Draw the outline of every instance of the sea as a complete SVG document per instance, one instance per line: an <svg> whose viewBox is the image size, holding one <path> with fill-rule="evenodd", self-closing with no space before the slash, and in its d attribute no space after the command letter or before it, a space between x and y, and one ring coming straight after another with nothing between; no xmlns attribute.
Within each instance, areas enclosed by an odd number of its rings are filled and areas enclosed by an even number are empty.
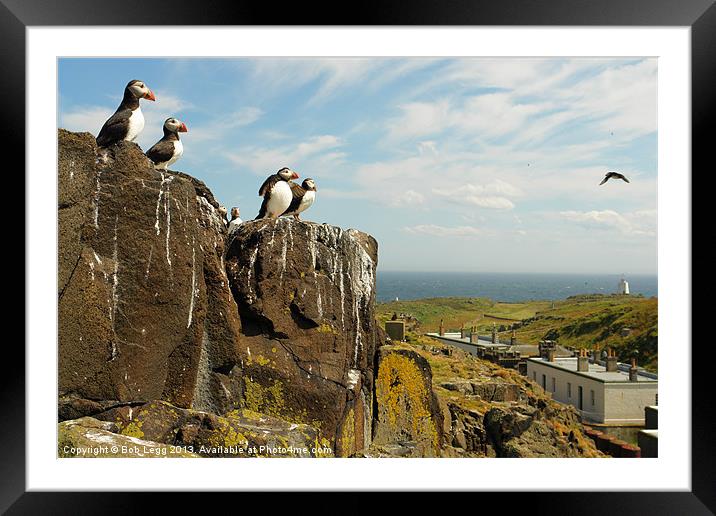
<svg viewBox="0 0 716 516"><path fill-rule="evenodd" d="M601 274L540 274L518 273L472 273L450 272L415 272L377 271L377 298L379 302L439 297L484 297L503 302L521 302L533 300L558 300L580 294L608 294L617 293L621 275ZM625 275L631 294L640 294L646 297L658 296L658 283L656 275Z"/></svg>

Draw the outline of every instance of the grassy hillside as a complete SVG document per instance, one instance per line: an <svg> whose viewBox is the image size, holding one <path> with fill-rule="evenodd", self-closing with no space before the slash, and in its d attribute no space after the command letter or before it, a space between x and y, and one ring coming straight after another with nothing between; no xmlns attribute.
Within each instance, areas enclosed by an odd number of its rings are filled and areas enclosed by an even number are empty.
<svg viewBox="0 0 716 516"><path fill-rule="evenodd" d="M489 333L493 325L504 328L503 340L509 339L509 325L516 323L517 340L521 342L535 343L544 338L558 340L561 345L590 349L612 347L621 361L627 361L637 352L639 364L657 372L658 358L658 299L635 296L605 295L581 295L558 301L537 301L521 303L498 303L485 298L440 298L382 303L376 307L381 324L395 313L412 315L415 319L413 330L421 332L436 331L442 318L447 330L458 330L463 323L467 328L475 324L481 333Z"/></svg>
<svg viewBox="0 0 716 516"><path fill-rule="evenodd" d="M537 301L522 303L509 303L495 302L487 298L452 298L448 297L381 303L377 305L378 318L383 322L391 317L393 313L402 314L410 314L420 322L420 330L425 332L436 331L442 318L447 329L459 329L462 324L468 327L475 325L482 328L492 328L493 323L507 325L520 320L532 317L539 311L550 307L551 303L547 301Z"/></svg>

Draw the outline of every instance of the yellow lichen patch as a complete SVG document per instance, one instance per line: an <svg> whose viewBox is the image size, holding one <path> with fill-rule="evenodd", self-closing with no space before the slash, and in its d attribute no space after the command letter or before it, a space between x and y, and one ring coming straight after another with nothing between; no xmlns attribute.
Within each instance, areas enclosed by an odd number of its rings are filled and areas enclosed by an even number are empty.
<svg viewBox="0 0 716 516"><path fill-rule="evenodd" d="M242 433L236 431L227 419L222 418L218 420L217 428L209 435L207 440L211 446L221 447L238 446L245 446L248 441Z"/></svg>
<svg viewBox="0 0 716 516"><path fill-rule="evenodd" d="M351 407L343 423L339 439L341 444L340 449L342 456L348 456L355 451L355 414L353 409Z"/></svg>
<svg viewBox="0 0 716 516"><path fill-rule="evenodd" d="M320 333L325 333L336 334L337 332L331 325L327 324L323 323L325 324L322 324L317 328Z"/></svg>
<svg viewBox="0 0 716 516"><path fill-rule="evenodd" d="M429 440L436 451L439 446L439 438L430 410L431 392L425 383L425 379L421 370L409 357L396 353L390 353L381 360L376 381L376 399L387 419L391 432L398 434L403 430L408 430L414 440ZM406 424L409 428L401 428Z"/></svg>
<svg viewBox="0 0 716 516"><path fill-rule="evenodd" d="M258 383L249 379L245 379L245 387L244 392L245 408L252 411L277 417L281 417L285 415L285 402L282 385L279 380L274 380L274 384L267 388Z"/></svg>
<svg viewBox="0 0 716 516"><path fill-rule="evenodd" d="M333 456L333 452L330 441L323 437L319 437L318 434L315 439L314 444L315 457L320 458L325 457L329 457Z"/></svg>
<svg viewBox="0 0 716 516"><path fill-rule="evenodd" d="M261 366L265 366L271 362L271 360L267 358L262 355L258 355L256 358L256 362Z"/></svg>
<svg viewBox="0 0 716 516"><path fill-rule="evenodd" d="M141 430L142 421L132 421L125 427L119 432L122 434L130 437L143 438L145 433Z"/></svg>

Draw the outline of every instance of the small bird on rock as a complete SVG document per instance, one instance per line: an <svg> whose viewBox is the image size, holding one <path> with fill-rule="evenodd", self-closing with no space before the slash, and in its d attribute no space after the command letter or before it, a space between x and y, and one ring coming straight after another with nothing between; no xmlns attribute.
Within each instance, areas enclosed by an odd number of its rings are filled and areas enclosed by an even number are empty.
<svg viewBox="0 0 716 516"><path fill-rule="evenodd" d="M317 191L314 180L310 178L306 178L300 186L294 182L289 182L292 192L293 198L290 205L282 215L283 216L287 216L292 215L295 220L300 220L300 214L312 206L315 200L316 191Z"/></svg>
<svg viewBox="0 0 716 516"><path fill-rule="evenodd" d="M154 94L145 83L139 80L131 80L125 88L123 99L116 111L104 124L96 138L97 146L102 147L107 147L122 140L133 141L143 130L145 123L143 114L140 107L139 98L156 101Z"/></svg>
<svg viewBox="0 0 716 516"><path fill-rule="evenodd" d="M289 180L299 178L298 174L289 168L285 167L280 169L277 173L270 176L263 183L259 191L259 195L264 197L259 213L255 220L266 218L278 218L284 213L291 203L293 199L292 190L289 184Z"/></svg>
<svg viewBox="0 0 716 516"><path fill-rule="evenodd" d="M153 146L145 154L151 159L154 164L156 169L162 170L166 170L168 166L176 162L183 154L183 145L177 133L189 131L185 123L175 118L168 118L164 123L163 128L164 136Z"/></svg>

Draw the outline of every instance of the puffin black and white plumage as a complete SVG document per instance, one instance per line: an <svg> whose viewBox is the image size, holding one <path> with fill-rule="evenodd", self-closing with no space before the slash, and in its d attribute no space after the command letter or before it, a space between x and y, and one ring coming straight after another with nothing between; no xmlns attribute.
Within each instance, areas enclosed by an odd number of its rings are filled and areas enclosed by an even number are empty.
<svg viewBox="0 0 716 516"><path fill-rule="evenodd" d="M142 98L153 101L157 99L145 83L139 80L132 80L127 84L122 101L113 115L105 122L96 139L97 145L101 147L107 147L122 140L133 141L143 130L145 122L140 106L139 99Z"/></svg>
<svg viewBox="0 0 716 516"><path fill-rule="evenodd" d="M237 229L239 225L243 223L242 219L240 217L240 212L238 207L232 207L231 212L231 218L228 224L228 229L230 233Z"/></svg>
<svg viewBox="0 0 716 516"><path fill-rule="evenodd" d="M603 180L600 182L600 186L601 185L605 184L608 180L613 179L620 179L628 183L630 182L623 174L613 171L608 171Z"/></svg>
<svg viewBox="0 0 716 516"><path fill-rule="evenodd" d="M218 208L218 211L221 217L224 226L227 226L228 222L227 223L227 218L228 212L226 207L222 205Z"/></svg>
<svg viewBox="0 0 716 516"><path fill-rule="evenodd" d="M290 205L282 215L287 216L292 215L296 220L300 220L300 214L312 206L315 200L316 191L317 191L314 180L310 178L306 178L301 185L291 182L289 184L291 188L293 197Z"/></svg>
<svg viewBox="0 0 716 516"><path fill-rule="evenodd" d="M277 172L266 179L259 190L259 195L264 197L259 213L255 220L266 218L278 218L284 213L291 203L293 196L289 181L299 177L297 173L286 167L284 167Z"/></svg>
<svg viewBox="0 0 716 516"><path fill-rule="evenodd" d="M145 154L151 159L154 164L156 169L165 170L170 165L177 161L183 155L183 145L177 133L189 131L185 123L175 118L168 118L164 123L163 128L164 136L153 146Z"/></svg>

